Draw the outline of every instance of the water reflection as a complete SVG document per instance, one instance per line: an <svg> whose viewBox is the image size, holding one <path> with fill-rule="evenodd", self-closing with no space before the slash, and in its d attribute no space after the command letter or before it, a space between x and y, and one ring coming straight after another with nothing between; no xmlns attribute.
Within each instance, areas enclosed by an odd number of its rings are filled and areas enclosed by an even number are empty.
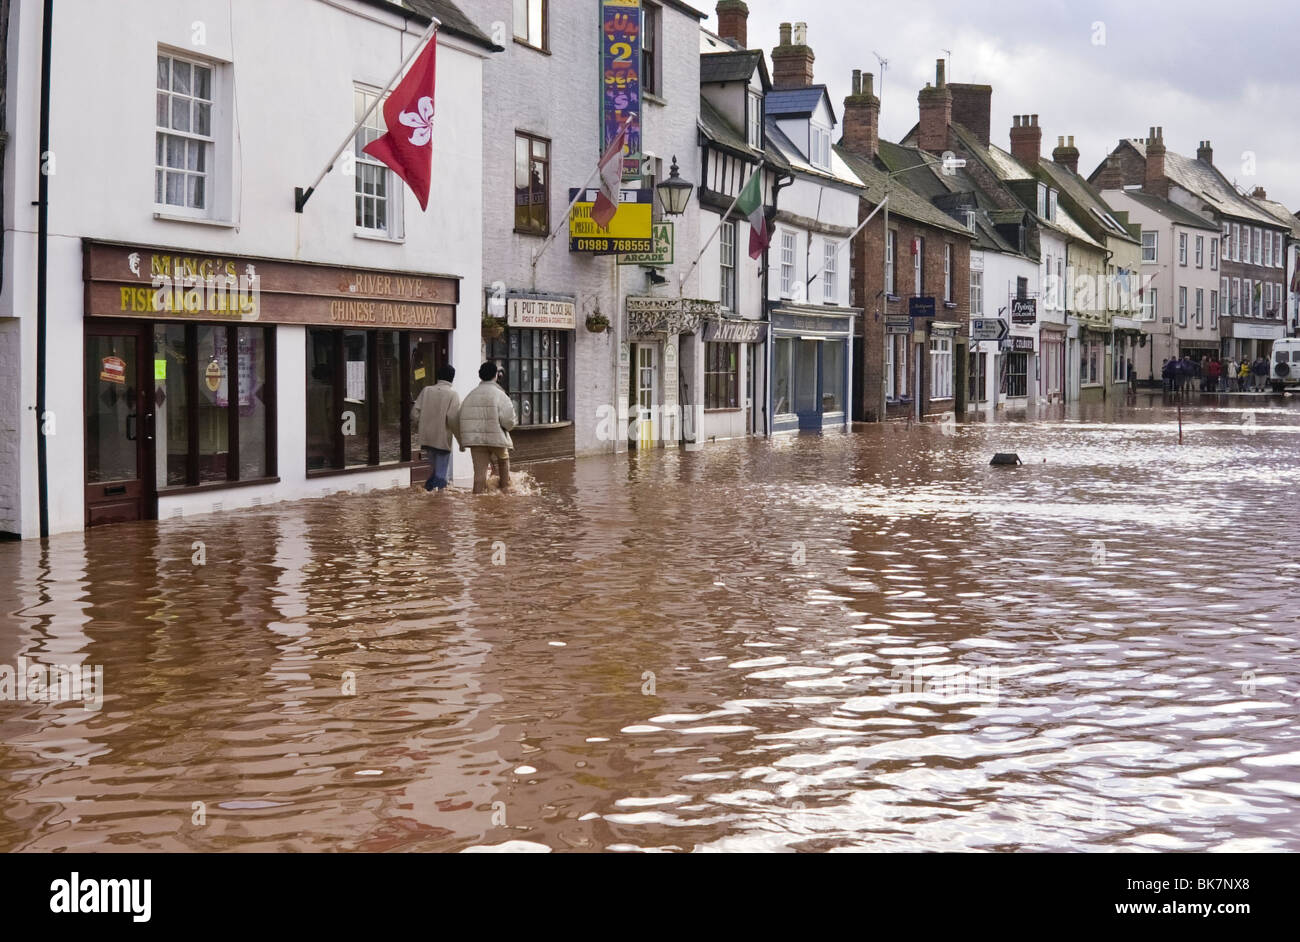
<svg viewBox="0 0 1300 942"><path fill-rule="evenodd" d="M1297 849L1297 557L1289 542L1300 417L1295 407L1185 409L1183 447L1168 411L1142 399L1136 408L1046 409L1032 422L978 421L953 428L865 428L853 435L723 444L698 452L623 456L535 466L530 492L511 498L401 492L327 498L238 514L118 527L0 549L0 660L103 665L108 692L98 712L76 703L0 702L0 849L302 850L1167 849ZM1019 451L1024 468L989 468L993 451Z"/></svg>

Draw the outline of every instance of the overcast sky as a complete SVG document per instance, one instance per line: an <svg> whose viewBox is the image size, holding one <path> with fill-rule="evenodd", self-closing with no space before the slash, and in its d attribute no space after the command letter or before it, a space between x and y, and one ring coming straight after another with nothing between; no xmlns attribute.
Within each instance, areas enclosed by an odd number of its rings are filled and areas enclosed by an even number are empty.
<svg viewBox="0 0 1300 942"><path fill-rule="evenodd" d="M1008 150L1012 115L1037 113L1043 130L1043 155L1049 158L1058 136L1073 134L1081 154L1079 170L1086 178L1123 137L1146 136L1149 126L1162 125L1168 149L1194 158L1199 140L1209 138L1214 148L1216 165L1228 178L1249 189L1259 185L1293 211L1300 209L1300 70L1296 66L1296 44L1300 37L1300 5L1293 0L1255 0L1239 5L1216 0L980 0L749 0L749 46L769 52L778 43L780 21L807 22L817 82L827 84L839 113L855 67L876 74L877 93L882 86L876 52L888 60L882 93L881 136L896 141L917 122L917 91L934 78L935 63L950 48L949 81L990 84L993 88L991 131L992 142ZM696 0L696 6L710 14L709 29L718 27L712 0ZM1255 154L1255 175L1249 175L1242 156L1247 150Z"/></svg>

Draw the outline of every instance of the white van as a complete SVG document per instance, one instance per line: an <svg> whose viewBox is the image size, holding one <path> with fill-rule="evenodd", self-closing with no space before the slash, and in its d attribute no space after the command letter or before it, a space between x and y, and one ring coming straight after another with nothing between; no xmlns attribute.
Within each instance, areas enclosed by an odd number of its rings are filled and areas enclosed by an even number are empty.
<svg viewBox="0 0 1300 942"><path fill-rule="evenodd" d="M1288 387L1300 386L1300 338L1289 338L1275 341L1271 357L1270 382L1273 391L1279 392Z"/></svg>

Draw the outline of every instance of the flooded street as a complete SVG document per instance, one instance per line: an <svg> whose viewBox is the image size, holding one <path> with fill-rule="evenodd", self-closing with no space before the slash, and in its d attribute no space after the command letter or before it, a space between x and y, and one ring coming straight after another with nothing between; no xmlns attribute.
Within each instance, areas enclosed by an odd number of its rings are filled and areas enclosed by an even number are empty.
<svg viewBox="0 0 1300 942"><path fill-rule="evenodd" d="M0 851L23 850L835 850L1300 850L1300 562L1295 501L1300 465L1300 402L1278 398L1186 410L1183 447L1169 408L1144 396L1137 405L1045 410L1032 421L858 428L853 434L728 442L690 453L661 452L531 466L525 494L427 496L419 488L277 505L255 511L105 528L0 548L0 662L102 666L102 703L0 701ZM1019 452L1024 467L988 467L997 451Z"/></svg>

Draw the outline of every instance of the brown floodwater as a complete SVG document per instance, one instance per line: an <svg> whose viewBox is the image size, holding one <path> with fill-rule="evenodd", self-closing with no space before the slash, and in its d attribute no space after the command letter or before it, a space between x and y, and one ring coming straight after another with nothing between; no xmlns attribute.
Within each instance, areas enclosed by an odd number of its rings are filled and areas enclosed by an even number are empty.
<svg viewBox="0 0 1300 942"><path fill-rule="evenodd" d="M861 429L851 434L720 443L698 452L613 456L533 466L520 496L370 492L0 546L0 665L75 664L103 668L102 702L0 701L0 850L547 850L1300 850L1300 532L1297 528L1300 404L1275 397L1186 410L1183 446L1169 408L1144 397L1136 407L1046 408L1026 420ZM1018 451L1024 467L989 468L994 451Z"/></svg>

